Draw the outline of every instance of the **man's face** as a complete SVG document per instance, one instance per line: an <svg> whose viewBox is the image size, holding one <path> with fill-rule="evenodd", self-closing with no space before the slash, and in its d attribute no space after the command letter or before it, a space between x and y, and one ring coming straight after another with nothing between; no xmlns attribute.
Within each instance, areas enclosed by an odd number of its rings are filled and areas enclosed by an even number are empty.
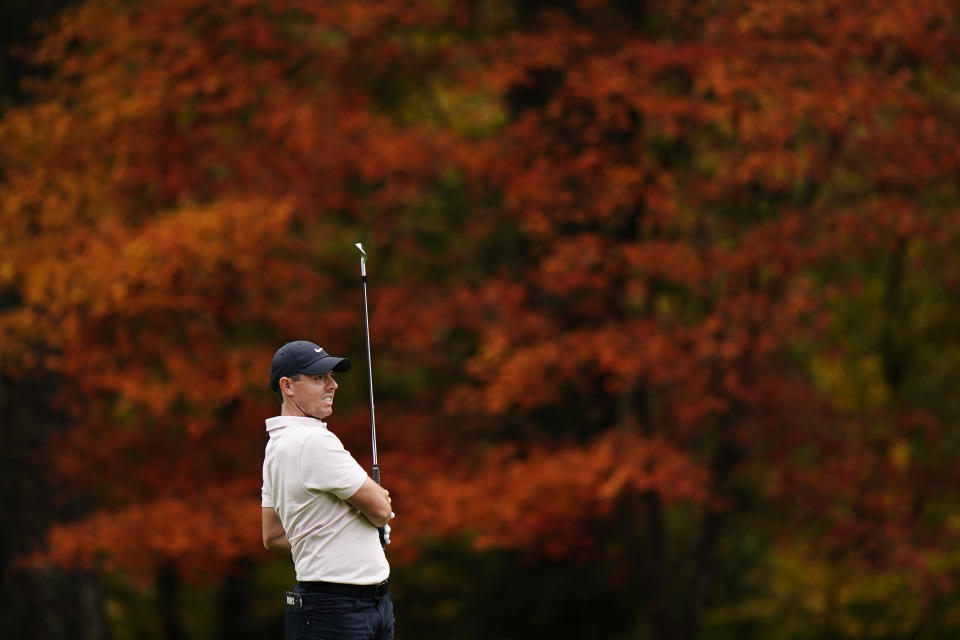
<svg viewBox="0 0 960 640"><path fill-rule="evenodd" d="M298 379L286 378L281 380L281 385L285 388L284 397L292 413L322 419L332 414L333 410L333 403L335 392L339 385L334 379L332 372L318 375L299 374ZM287 384L292 393L286 392Z"/></svg>

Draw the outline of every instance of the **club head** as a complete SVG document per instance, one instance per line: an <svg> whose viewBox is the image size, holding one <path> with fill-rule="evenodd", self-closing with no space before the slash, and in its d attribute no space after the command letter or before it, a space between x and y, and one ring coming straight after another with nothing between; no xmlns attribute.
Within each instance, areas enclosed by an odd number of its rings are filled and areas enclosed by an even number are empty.
<svg viewBox="0 0 960 640"><path fill-rule="evenodd" d="M359 243L355 243L355 247L357 247L361 254L364 258L366 257L366 253L363 247L362 243L358 242Z"/></svg>

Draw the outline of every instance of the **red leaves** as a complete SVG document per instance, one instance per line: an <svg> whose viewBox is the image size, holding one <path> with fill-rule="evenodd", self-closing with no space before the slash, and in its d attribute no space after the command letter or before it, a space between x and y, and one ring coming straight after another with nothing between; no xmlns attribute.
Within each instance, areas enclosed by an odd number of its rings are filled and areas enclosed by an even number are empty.
<svg viewBox="0 0 960 640"><path fill-rule="evenodd" d="M481 461L482 475L466 475L453 468L443 477L436 477L418 490L420 499L406 508L406 526L436 534L449 535L462 530L470 535L476 548L500 547L534 549L546 555L560 557L591 550L599 542L591 535L597 521L612 517L619 500L625 495L656 490L667 502L703 500L706 481L705 473L682 454L665 443L610 433L586 447L535 448L519 457L511 447L494 450Z"/></svg>
<svg viewBox="0 0 960 640"><path fill-rule="evenodd" d="M362 238L371 252L372 330L386 415L382 455L399 507L396 554L411 554L419 536L471 534L477 547L543 548L550 555L587 551L630 498L652 490L666 500L740 508L729 483L753 479L765 500L795 502L792 512L829 523L828 549L865 547L870 522L905 556L923 545L904 506L947 466L938 460L927 475L915 472L919 437L900 434L870 452L830 439L848 424L830 410L846 391L810 383L824 355L859 348L903 323L922 357L935 359L957 283L955 181L959 116L944 73L957 49L952 15L941 2L750 2L703 9L698 3L650 3L643 21L612 3L582 2L577 20L556 10L522 18L457 2L174 2L142 4L90 2L65 14L37 55L54 69L32 104L3 115L0 290L17 302L0 314L4 375L21 375L43 368L59 373L75 423L51 455L65 485L88 491L108 510L52 532L51 559L140 569L168 559L214 571L219 561L259 550L246 538L255 499L232 484L259 464L263 417L276 409L265 383L270 354L286 338L312 336L359 362L359 300L351 244ZM884 252L900 248L913 275L916 314L879 321ZM350 376L335 420L363 433L360 376ZM948 400L919 384L870 396L935 405ZM725 447L738 450L728 476L705 462ZM227 528L216 558L198 556ZM851 329L836 321L845 303L857 321ZM872 407L882 418L916 407ZM462 453L472 466L449 472ZM809 445L820 458L797 460Z"/></svg>
<svg viewBox="0 0 960 640"><path fill-rule="evenodd" d="M78 523L56 525L50 529L47 550L26 560L29 565L52 563L63 566L79 566L95 570L122 571L136 580L150 581L158 565L173 565L187 578L193 580L216 580L236 558L248 557L262 549L260 534L260 510L249 483L205 487L202 492L135 504L127 508L101 511Z"/></svg>

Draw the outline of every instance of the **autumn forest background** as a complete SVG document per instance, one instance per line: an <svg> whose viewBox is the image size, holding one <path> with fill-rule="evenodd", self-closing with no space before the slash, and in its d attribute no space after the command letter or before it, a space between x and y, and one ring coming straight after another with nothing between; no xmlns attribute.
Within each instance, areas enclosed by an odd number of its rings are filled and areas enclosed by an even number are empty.
<svg viewBox="0 0 960 640"><path fill-rule="evenodd" d="M290 558L262 550L259 495L265 419L278 411L267 383L271 354L287 339L309 338L355 362L341 382L331 426L364 466L370 461L358 241L367 247L380 463L397 515L390 549L399 638L430 639L957 638L960 626L960 8L958 0L227 0L10 0L0 16L0 434L0 638L181 639L282 637L282 594L294 581Z"/></svg>

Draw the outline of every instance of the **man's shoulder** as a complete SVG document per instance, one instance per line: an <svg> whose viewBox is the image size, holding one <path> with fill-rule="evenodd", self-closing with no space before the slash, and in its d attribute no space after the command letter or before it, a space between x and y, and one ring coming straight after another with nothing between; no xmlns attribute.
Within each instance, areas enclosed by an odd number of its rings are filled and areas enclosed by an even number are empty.
<svg viewBox="0 0 960 640"><path fill-rule="evenodd" d="M325 449L343 449L343 445L337 436L326 428L318 429L299 429L297 434L298 438L304 447L317 447Z"/></svg>
<svg viewBox="0 0 960 640"><path fill-rule="evenodd" d="M312 429L304 427L295 423L276 422L268 429L269 439L267 445L267 450L294 452L301 449L314 431L322 431L319 429Z"/></svg>

